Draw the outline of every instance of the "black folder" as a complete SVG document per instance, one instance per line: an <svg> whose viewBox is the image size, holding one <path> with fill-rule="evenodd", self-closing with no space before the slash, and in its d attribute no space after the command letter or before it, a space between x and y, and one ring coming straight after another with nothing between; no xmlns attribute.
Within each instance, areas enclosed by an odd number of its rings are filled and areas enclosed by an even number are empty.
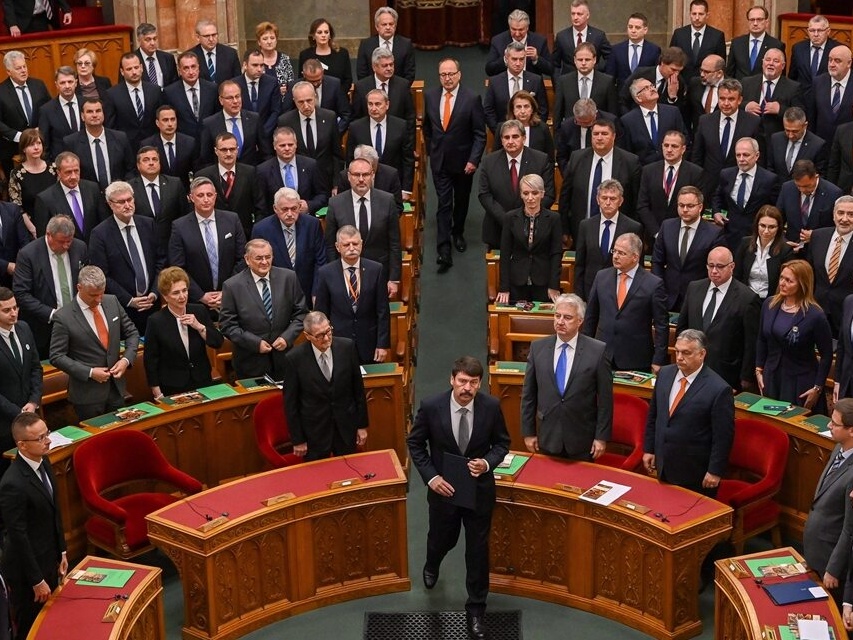
<svg viewBox="0 0 853 640"><path fill-rule="evenodd" d="M476 506L476 496L477 478L471 476L468 464L469 458L444 451L442 476L454 489L454 495L445 499L454 505L474 510Z"/></svg>

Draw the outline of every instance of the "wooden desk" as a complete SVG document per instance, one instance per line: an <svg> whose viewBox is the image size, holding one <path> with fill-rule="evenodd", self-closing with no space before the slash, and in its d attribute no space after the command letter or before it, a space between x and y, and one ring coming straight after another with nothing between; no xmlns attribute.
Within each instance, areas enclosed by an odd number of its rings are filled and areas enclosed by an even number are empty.
<svg viewBox="0 0 853 640"><path fill-rule="evenodd" d="M776 557L789 555L802 562L802 556L791 547L716 561L715 594L715 640L761 640L767 636L763 633L766 624L778 632L779 625L787 625L787 613L819 614L826 618L837 639L848 638L839 611L832 599L781 606L776 606L764 590L757 585L752 577L739 578L732 571L732 560L737 561L742 568L747 569L743 560L766 557ZM774 584L785 579L779 578L763 579L767 584ZM810 577L819 583L818 578L812 571ZM786 580L798 580L795 576Z"/></svg>
<svg viewBox="0 0 853 640"><path fill-rule="evenodd" d="M90 567L133 570L134 574L126 585L118 589L114 587L82 586L70 580L53 593L39 614L27 640L55 640L59 638L84 638L88 640L162 640L166 638L164 622L163 593L160 569L122 561L86 556L69 574ZM117 592L128 596L126 601L120 602L121 610L115 623L105 623L100 620Z"/></svg>
<svg viewBox="0 0 853 640"><path fill-rule="evenodd" d="M681 488L643 476L590 463L565 461L536 455L521 470L513 481L498 483L491 539L491 590L567 605L610 618L658 638L674 640L696 636L702 631L698 600L700 564L713 545L729 537L733 511L723 504ZM619 505L604 507L580 500L577 495L554 487L557 481L587 489L603 479L633 487L624 498L651 510L646 516ZM667 524L652 515L656 512L667 514Z"/></svg>
<svg viewBox="0 0 853 640"><path fill-rule="evenodd" d="M234 639L270 623L295 614L352 599L411 589L407 562L406 477L393 450L386 450L313 462L264 473L212 489L148 515L149 538L169 556L179 570L184 590L184 639ZM205 515L218 516L221 511L229 513L227 522L204 533L197 530ZM377 475L359 484L330 490L328 483L370 473ZM294 498L266 508L260 501L291 491Z"/></svg>
<svg viewBox="0 0 853 640"><path fill-rule="evenodd" d="M499 284L499 272L500 250L494 250L486 253L487 273L487 295L489 304L493 304L497 296ZM575 251L565 251L563 254L560 280L563 291L568 293L573 291L574 269Z"/></svg>

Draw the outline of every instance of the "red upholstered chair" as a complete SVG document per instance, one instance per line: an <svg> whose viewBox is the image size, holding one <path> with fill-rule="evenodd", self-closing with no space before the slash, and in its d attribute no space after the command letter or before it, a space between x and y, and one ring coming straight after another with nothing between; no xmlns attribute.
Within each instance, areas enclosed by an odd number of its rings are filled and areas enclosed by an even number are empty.
<svg viewBox="0 0 853 640"><path fill-rule="evenodd" d="M734 519L731 540L737 555L741 555L746 540L765 531L771 530L772 542L776 548L781 546L779 523L780 508L773 498L780 489L788 457L789 439L784 431L769 424L749 418L738 418L735 422L735 436L729 459L728 475L720 483L717 499L734 509Z"/></svg>
<svg viewBox="0 0 853 640"><path fill-rule="evenodd" d="M177 501L181 497L158 490L164 485L174 487L186 494L193 494L202 490L202 483L171 465L150 436L141 432L125 429L104 433L83 441L74 453L73 460L81 496L91 516L85 525L89 543L120 558L131 558L152 548L147 536L145 516L162 507ZM132 487L141 487L145 491L130 493Z"/></svg>
<svg viewBox="0 0 853 640"><path fill-rule="evenodd" d="M279 394L264 399L257 404L253 413L253 418L256 440L261 454L273 468L280 468L301 463L304 459L292 453L292 446L285 413L283 399Z"/></svg>
<svg viewBox="0 0 853 640"><path fill-rule="evenodd" d="M641 466L643 451L643 441L647 415L649 408L648 402L635 396L616 392L613 396L614 409L612 434L607 451L596 460L597 463L629 471L636 471Z"/></svg>

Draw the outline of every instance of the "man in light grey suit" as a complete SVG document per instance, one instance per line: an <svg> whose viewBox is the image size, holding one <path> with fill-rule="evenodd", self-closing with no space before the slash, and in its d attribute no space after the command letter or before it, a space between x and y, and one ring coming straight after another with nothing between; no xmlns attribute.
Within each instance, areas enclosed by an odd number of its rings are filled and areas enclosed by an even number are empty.
<svg viewBox="0 0 853 640"><path fill-rule="evenodd" d="M853 536L853 508L849 497L853 488L853 398L842 398L836 403L831 417L830 432L833 440L837 443L818 481L810 511L806 521L803 536L804 556L810 568L815 570L838 602L848 573L850 549Z"/></svg>
<svg viewBox="0 0 853 640"><path fill-rule="evenodd" d="M49 359L51 363L69 376L68 395L80 421L124 407L125 384L124 375L136 358L140 335L114 295L105 295L106 277L99 267L87 266L80 269L75 300L54 313ZM123 339L125 351L120 355L120 343Z"/></svg>
<svg viewBox="0 0 853 640"><path fill-rule="evenodd" d="M533 453L539 452L579 460L594 460L604 453L606 444L611 435L613 406L613 387L610 361L605 352L605 344L593 338L579 334L586 308L585 304L576 294L562 294L555 301L554 323L556 336L538 339L532 343L528 359L521 399L521 429L526 448Z"/></svg>
<svg viewBox="0 0 853 640"><path fill-rule="evenodd" d="M285 352L290 349L303 329L303 320L308 311L304 294L294 271L272 266L273 251L269 241L255 238L246 244L245 260L249 268L226 280L223 286L220 316L220 330L233 344L232 361L237 378L260 377L268 374L276 380L283 380L285 364L284 360Z"/></svg>

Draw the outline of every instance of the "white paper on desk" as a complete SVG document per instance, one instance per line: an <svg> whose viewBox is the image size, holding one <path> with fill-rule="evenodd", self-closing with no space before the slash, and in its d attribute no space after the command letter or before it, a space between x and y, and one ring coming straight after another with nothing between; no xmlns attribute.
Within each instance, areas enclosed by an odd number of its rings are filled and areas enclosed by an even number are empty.
<svg viewBox="0 0 853 640"><path fill-rule="evenodd" d="M829 629L828 624L826 620L812 620L800 619L798 622L798 629L800 640L830 640Z"/></svg>
<svg viewBox="0 0 853 640"><path fill-rule="evenodd" d="M828 439L832 439L832 434L830 430L819 432L818 431L818 435L822 436Z"/></svg>
<svg viewBox="0 0 853 640"><path fill-rule="evenodd" d="M56 431L50 433L50 439L51 443L49 449L53 450L59 447L67 445L72 443L73 441L69 438L62 434Z"/></svg>
<svg viewBox="0 0 853 640"><path fill-rule="evenodd" d="M820 598L828 598L828 593L820 586L810 587L809 591L813 597L817 599Z"/></svg>
<svg viewBox="0 0 853 640"><path fill-rule="evenodd" d="M630 490L630 486L618 484L607 481L601 481L580 495L580 499L588 501L604 506L610 505Z"/></svg>

